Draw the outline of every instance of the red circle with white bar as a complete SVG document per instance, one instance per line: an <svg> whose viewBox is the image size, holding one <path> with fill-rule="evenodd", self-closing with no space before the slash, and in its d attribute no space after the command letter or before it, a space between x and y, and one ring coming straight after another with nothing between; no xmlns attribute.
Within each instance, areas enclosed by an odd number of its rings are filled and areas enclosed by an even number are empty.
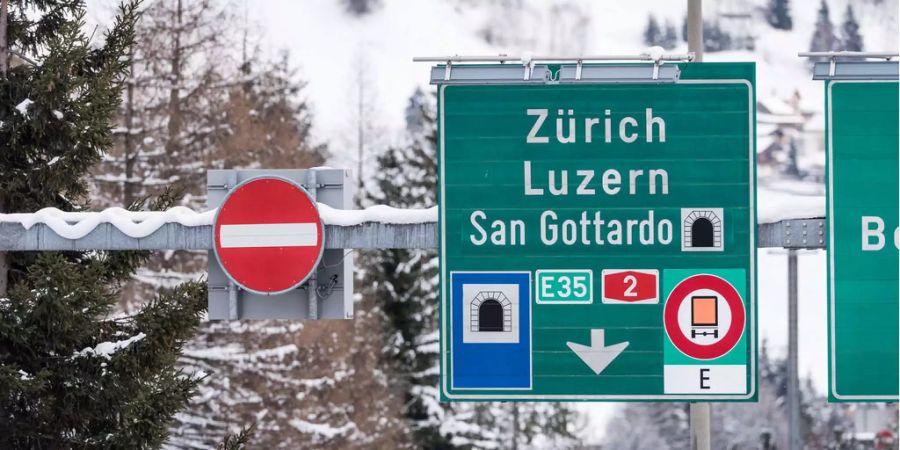
<svg viewBox="0 0 900 450"><path fill-rule="evenodd" d="M298 287L315 271L323 252L323 226L315 203L307 191L295 182L275 176L262 176L250 179L236 186L225 198L216 215L214 225L215 253L223 270L236 284L249 291L268 295L282 293Z"/></svg>
<svg viewBox="0 0 900 450"><path fill-rule="evenodd" d="M739 342L746 323L744 305L740 295L734 287L727 281L717 276L709 274L697 274L689 277L678 283L668 296L664 309L664 325L665 331L673 345L686 355L692 358L706 360L718 358L729 352ZM724 336L713 344L705 345L694 342L686 335L678 320L679 308L684 301L691 299L691 293L697 291L711 291L721 296L727 305L731 316L728 329L723 332Z"/></svg>

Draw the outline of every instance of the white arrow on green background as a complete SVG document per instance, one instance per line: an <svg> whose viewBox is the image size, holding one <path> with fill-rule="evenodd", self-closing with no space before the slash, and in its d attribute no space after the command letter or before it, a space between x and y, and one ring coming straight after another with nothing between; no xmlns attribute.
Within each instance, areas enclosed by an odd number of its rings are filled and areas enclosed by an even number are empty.
<svg viewBox="0 0 900 450"><path fill-rule="evenodd" d="M604 345L604 329L591 329L591 341L590 345L584 345L572 342L567 342L567 346L592 370L598 375L617 357L625 350L630 343L626 341L608 346Z"/></svg>

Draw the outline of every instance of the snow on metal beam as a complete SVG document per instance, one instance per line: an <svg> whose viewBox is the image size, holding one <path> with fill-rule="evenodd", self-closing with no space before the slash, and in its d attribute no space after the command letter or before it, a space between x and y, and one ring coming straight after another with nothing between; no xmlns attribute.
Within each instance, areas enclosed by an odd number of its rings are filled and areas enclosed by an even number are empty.
<svg viewBox="0 0 900 450"><path fill-rule="evenodd" d="M208 250L212 248L212 225L187 226L177 223L166 223L145 237L137 238L129 236L109 223L101 223L80 239L69 239L59 236L47 225L38 223L26 230L20 223L0 223L0 251L103 250ZM369 222L353 225L325 225L325 248L368 249L432 249L437 248L437 223L433 221L423 221L419 223L389 223ZM766 223L758 225L757 246L761 248L777 248L810 249L825 248L825 231L823 218L785 220L773 223Z"/></svg>

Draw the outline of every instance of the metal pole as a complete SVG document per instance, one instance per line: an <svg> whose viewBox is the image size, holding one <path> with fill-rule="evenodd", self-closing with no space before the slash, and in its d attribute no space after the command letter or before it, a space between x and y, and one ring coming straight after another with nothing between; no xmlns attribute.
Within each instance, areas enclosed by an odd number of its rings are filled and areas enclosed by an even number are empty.
<svg viewBox="0 0 900 450"><path fill-rule="evenodd" d="M788 375L787 398L788 426L788 448L792 450L799 450L801 446L799 424L800 426L800 400L798 370L798 284L797 273L798 263L796 250L790 249L788 253Z"/></svg>
<svg viewBox="0 0 900 450"><path fill-rule="evenodd" d="M9 58L8 35L8 4L7 0L0 0L0 78L5 79L7 74ZM6 297L8 290L8 282L9 262L8 253L0 251L0 297ZM5 203L4 198L0 197L0 213L5 212Z"/></svg>
<svg viewBox="0 0 900 450"><path fill-rule="evenodd" d="M317 277L317 271L314 271L307 282L308 308L308 318L311 320L315 320L319 318L318 308ZM307 184L306 188L315 203L317 200L317 195L318 183L316 170L309 170L307 176Z"/></svg>
<svg viewBox="0 0 900 450"><path fill-rule="evenodd" d="M704 403L690 403L690 430L691 450L711 450L711 407L710 403L702 402Z"/></svg>
<svg viewBox="0 0 900 450"><path fill-rule="evenodd" d="M234 282L230 281L228 283L229 315L229 319L236 320L240 318L239 311L239 288Z"/></svg>
<svg viewBox="0 0 900 450"><path fill-rule="evenodd" d="M688 51L694 53L694 61L702 62L703 58L703 34L702 11L702 0L688 0L687 29L688 27Z"/></svg>
<svg viewBox="0 0 900 450"><path fill-rule="evenodd" d="M707 403L690 403L690 438L692 450L711 450L711 405ZM694 55L693 60L699 62L703 61L703 34L702 11L702 0L688 0L687 28L688 34L688 51Z"/></svg>

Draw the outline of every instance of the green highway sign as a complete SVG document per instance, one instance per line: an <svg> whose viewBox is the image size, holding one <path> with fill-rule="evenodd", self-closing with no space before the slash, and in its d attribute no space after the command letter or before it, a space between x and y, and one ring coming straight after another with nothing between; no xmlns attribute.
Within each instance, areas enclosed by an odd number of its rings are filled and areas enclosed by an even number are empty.
<svg viewBox="0 0 900 450"><path fill-rule="evenodd" d="M633 74L652 65L578 65L578 74L600 74L615 82L566 78L576 72L574 64L543 66L546 76L502 81L490 71L521 76L522 67L454 65L452 71L464 81L455 84L449 70L440 65L431 72L439 85L439 200L441 396L443 400L612 401L642 400L753 401L757 398L755 159L755 66L751 63L681 63L664 65L659 79L635 80Z"/></svg>
<svg viewBox="0 0 900 450"><path fill-rule="evenodd" d="M898 171L898 81L826 80L827 188L829 298L828 305L829 335L829 400L834 401L897 401L900 376L898 369L898 299L900 295L898 273L899 224Z"/></svg>

